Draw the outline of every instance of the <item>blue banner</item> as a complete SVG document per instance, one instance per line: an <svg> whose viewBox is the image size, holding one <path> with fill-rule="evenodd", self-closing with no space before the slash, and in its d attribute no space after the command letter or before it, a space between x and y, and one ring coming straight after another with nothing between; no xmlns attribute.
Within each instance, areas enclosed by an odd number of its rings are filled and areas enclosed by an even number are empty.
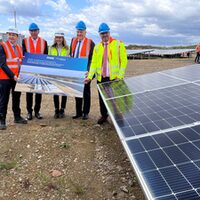
<svg viewBox="0 0 200 200"><path fill-rule="evenodd" d="M53 56L42 54L34 54L26 53L22 65L20 69L20 73L19 80L17 83L15 90L18 91L35 93L54 94L81 97L83 96L84 80L87 69L88 59L86 58L74 58L59 56Z"/></svg>

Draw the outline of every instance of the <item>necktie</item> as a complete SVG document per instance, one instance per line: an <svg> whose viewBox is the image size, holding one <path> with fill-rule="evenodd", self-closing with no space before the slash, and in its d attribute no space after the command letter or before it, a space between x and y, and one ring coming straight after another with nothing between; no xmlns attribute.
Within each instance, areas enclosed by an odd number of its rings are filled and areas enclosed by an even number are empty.
<svg viewBox="0 0 200 200"><path fill-rule="evenodd" d="M16 45L14 45L12 46L15 53L16 57L18 57L18 53L16 47Z"/></svg>
<svg viewBox="0 0 200 200"><path fill-rule="evenodd" d="M78 47L76 53L77 54L73 57L78 58L79 56L79 54L81 41L78 41Z"/></svg>
<svg viewBox="0 0 200 200"><path fill-rule="evenodd" d="M107 47L108 49L107 45L108 47L107 43L104 43L104 51L103 58L102 69L103 67L102 71L102 75L105 79L106 75L107 67L108 55L108 51Z"/></svg>

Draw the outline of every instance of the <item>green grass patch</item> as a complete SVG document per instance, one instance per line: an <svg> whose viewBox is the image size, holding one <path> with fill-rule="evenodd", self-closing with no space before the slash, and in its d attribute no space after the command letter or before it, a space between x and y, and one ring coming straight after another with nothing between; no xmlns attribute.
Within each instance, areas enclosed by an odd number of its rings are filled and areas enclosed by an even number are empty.
<svg viewBox="0 0 200 200"><path fill-rule="evenodd" d="M6 162L0 162L0 170L9 170L15 168L17 164L16 162L4 163Z"/></svg>

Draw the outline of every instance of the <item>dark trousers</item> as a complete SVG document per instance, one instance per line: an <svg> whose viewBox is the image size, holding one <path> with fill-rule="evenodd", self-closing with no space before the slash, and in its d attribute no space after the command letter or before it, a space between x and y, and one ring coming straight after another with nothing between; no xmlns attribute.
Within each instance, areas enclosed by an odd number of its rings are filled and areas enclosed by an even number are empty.
<svg viewBox="0 0 200 200"><path fill-rule="evenodd" d="M54 101L54 104L55 110L59 110L59 96L58 95L54 95L53 97ZM62 96L61 99L61 109L65 109L66 108L67 96Z"/></svg>
<svg viewBox="0 0 200 200"><path fill-rule="evenodd" d="M198 52L196 53L195 62L198 63L200 62L200 52Z"/></svg>
<svg viewBox="0 0 200 200"><path fill-rule="evenodd" d="M26 97L27 109L28 113L32 113L33 109L32 110L33 102L33 93L26 93ZM37 93L35 95L35 102L34 111L35 113L39 113L41 107L42 95Z"/></svg>
<svg viewBox="0 0 200 200"><path fill-rule="evenodd" d="M99 100L100 110L101 116L107 118L108 116L108 112L106 107L101 96L99 92L98 91L99 96ZM97 81L97 85L99 83L107 82L110 81L110 78L108 77L103 78L103 76L101 82Z"/></svg>
<svg viewBox="0 0 200 200"><path fill-rule="evenodd" d="M11 90L12 94L12 109L15 117L16 117L20 116L21 112L20 107L20 100L21 92L16 92L14 91L16 83L14 80L9 79L7 80L0 80L0 118L2 119L6 119L6 117L8 105L10 93Z"/></svg>
<svg viewBox="0 0 200 200"><path fill-rule="evenodd" d="M89 114L90 110L91 102L91 86L90 88L91 82L88 82L90 83L84 85L83 98L79 98L77 97L75 98L76 104L76 114L78 115L82 115L82 113L87 114Z"/></svg>

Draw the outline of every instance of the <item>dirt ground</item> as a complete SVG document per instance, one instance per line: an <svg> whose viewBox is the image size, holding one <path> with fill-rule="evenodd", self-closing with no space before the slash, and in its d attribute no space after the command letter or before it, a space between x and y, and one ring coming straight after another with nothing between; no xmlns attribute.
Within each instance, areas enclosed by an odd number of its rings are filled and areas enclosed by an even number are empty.
<svg viewBox="0 0 200 200"><path fill-rule="evenodd" d="M101 126L96 124L99 114L99 108L96 81L92 82L92 105L89 120L85 121L81 120L72 120L72 117L75 113L75 103L73 98L68 98L66 113L66 118L62 119L53 119L54 109L52 96L47 96L43 95L42 107L41 111L45 119L39 120L34 119L26 125L15 125L13 122L13 117L10 103L9 106L7 120L8 129L4 131L0 131L0 200L100 200L143 200L145 198L129 161L118 137L114 127L111 122ZM193 58L187 59L163 59L141 60L130 60L126 72L126 76L133 76L187 65L194 64ZM23 93L21 100L22 116L26 116L25 101L25 96ZM58 170L61 174L57 177L52 176L52 170Z"/></svg>

